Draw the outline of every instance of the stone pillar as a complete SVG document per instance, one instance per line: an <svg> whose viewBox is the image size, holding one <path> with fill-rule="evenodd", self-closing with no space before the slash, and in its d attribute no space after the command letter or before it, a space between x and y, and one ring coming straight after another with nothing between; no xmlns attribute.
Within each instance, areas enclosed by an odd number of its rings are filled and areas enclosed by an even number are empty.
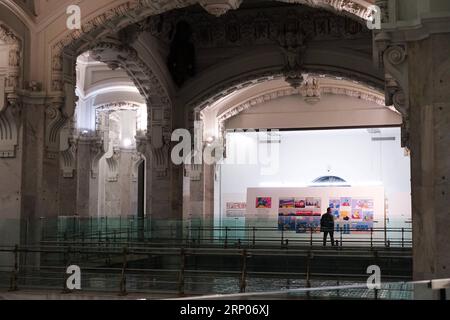
<svg viewBox="0 0 450 320"><path fill-rule="evenodd" d="M132 197L136 196L137 198L137 193L132 194L132 158L134 150L125 149L121 149L121 154L119 164L119 180L118 178L120 193L120 205L121 215L125 217L131 216L135 216L137 213L132 211Z"/></svg>
<svg viewBox="0 0 450 320"><path fill-rule="evenodd" d="M76 210L77 177L76 167L77 147L76 141L72 135L73 130L68 125L61 133L61 141L60 164L59 186L60 190L59 195L59 215L66 216L70 216L75 214Z"/></svg>
<svg viewBox="0 0 450 320"><path fill-rule="evenodd" d="M389 12L389 24L384 24L381 32L377 32L375 39L378 51L376 55L383 65L386 75L386 105L394 105L403 116L402 145L410 149L411 155L412 214L413 226L413 276L415 280L420 280L450 277L450 247L448 233L450 229L450 161L450 121L450 16L444 17L449 11L433 12L433 7L425 8L429 11L425 16L421 6L419 11L414 12L414 20L400 15L394 9ZM442 8L450 6L449 2L442 2ZM408 1L403 5L409 5L416 1ZM397 27L398 21L402 24L401 28Z"/></svg>
<svg viewBox="0 0 450 320"><path fill-rule="evenodd" d="M99 185L98 164L99 160L104 153L103 144L100 137L94 135L82 134L77 141L77 186L76 199L77 197L76 214L82 217L87 217L91 216L96 217L98 214L98 193Z"/></svg>
<svg viewBox="0 0 450 320"><path fill-rule="evenodd" d="M186 165L186 174L184 186L183 207L183 215L194 231L196 227L212 228L214 225L214 174L215 166L213 165L203 164L201 165ZM206 229L203 233L203 238L209 238L214 235Z"/></svg>
<svg viewBox="0 0 450 320"><path fill-rule="evenodd" d="M21 188L23 152L23 143L20 142L22 137L21 128L21 106L16 102L7 104L6 109L0 110L0 149L0 174L2 183L0 183L0 244L13 246L20 243L20 226L22 195ZM0 263L6 261L7 257L0 257ZM0 98L3 98L0 94Z"/></svg>
<svg viewBox="0 0 450 320"><path fill-rule="evenodd" d="M432 35L427 39L410 43L408 47L408 60L410 103L410 142L412 165L413 248L414 256L413 262L414 276L415 280L450 277L450 244L449 240L450 220L450 33Z"/></svg>
<svg viewBox="0 0 450 320"><path fill-rule="evenodd" d="M61 112L61 101L56 99L47 99L43 93L36 91L22 92L23 107L22 111L23 121L23 156L21 217L26 224L22 227L23 242L33 242L38 241L39 237L40 218L44 218L48 221L57 219L59 207L59 133L62 126L66 123L67 119Z"/></svg>

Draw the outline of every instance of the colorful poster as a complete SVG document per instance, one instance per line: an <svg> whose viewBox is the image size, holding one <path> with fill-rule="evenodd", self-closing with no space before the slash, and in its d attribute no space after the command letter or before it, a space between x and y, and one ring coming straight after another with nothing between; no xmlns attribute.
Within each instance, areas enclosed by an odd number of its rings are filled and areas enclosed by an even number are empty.
<svg viewBox="0 0 450 320"><path fill-rule="evenodd" d="M306 207L321 208L321 200L320 198L316 198L308 197L305 199L306 205Z"/></svg>
<svg viewBox="0 0 450 320"><path fill-rule="evenodd" d="M245 216L246 206L246 202L227 202L226 205L226 216L229 217L243 217Z"/></svg>
<svg viewBox="0 0 450 320"><path fill-rule="evenodd" d="M257 197L256 199L256 203L255 207L258 209L270 209L272 206L272 198L270 197Z"/></svg>
<svg viewBox="0 0 450 320"><path fill-rule="evenodd" d="M320 217L315 216L311 216L309 217L298 217L296 221L296 224L295 229L296 233L304 233L313 231L314 232L319 232L320 230Z"/></svg>
<svg viewBox="0 0 450 320"><path fill-rule="evenodd" d="M306 232L305 230L309 230L318 231L320 227L321 209L321 198L313 197L279 197L278 224L278 229L288 231L296 231L297 233Z"/></svg>
<svg viewBox="0 0 450 320"><path fill-rule="evenodd" d="M294 198L280 198L279 201L279 208L293 208L295 207L295 203Z"/></svg>
<svg viewBox="0 0 450 320"><path fill-rule="evenodd" d="M329 200L329 206L331 210L333 215L334 215L335 219L339 219L340 215L339 213L340 207L340 199L336 198L333 198Z"/></svg>
<svg viewBox="0 0 450 320"><path fill-rule="evenodd" d="M362 218L362 210L360 209L352 209L352 217L350 217L354 220L361 220Z"/></svg>
<svg viewBox="0 0 450 320"><path fill-rule="evenodd" d="M374 212L372 211L363 211L363 221L366 222L373 222L374 218Z"/></svg>
<svg viewBox="0 0 450 320"><path fill-rule="evenodd" d="M372 210L373 208L373 199L352 199L352 207L353 209Z"/></svg>
<svg viewBox="0 0 450 320"><path fill-rule="evenodd" d="M340 203L341 207L351 207L351 198L349 197L341 197L340 199Z"/></svg>
<svg viewBox="0 0 450 320"><path fill-rule="evenodd" d="M301 211L296 211L296 215L299 216L314 216L314 211L308 210L303 210Z"/></svg>
<svg viewBox="0 0 450 320"><path fill-rule="evenodd" d="M305 203L305 199L303 198L295 198L295 208L305 208L306 204Z"/></svg>
<svg viewBox="0 0 450 320"><path fill-rule="evenodd" d="M350 218L350 211L344 210L341 209L340 212L340 219L343 220L347 218Z"/></svg>
<svg viewBox="0 0 450 320"><path fill-rule="evenodd" d="M278 216L278 230L290 231L294 231L296 227L296 218L295 213L289 212L288 213L280 212Z"/></svg>

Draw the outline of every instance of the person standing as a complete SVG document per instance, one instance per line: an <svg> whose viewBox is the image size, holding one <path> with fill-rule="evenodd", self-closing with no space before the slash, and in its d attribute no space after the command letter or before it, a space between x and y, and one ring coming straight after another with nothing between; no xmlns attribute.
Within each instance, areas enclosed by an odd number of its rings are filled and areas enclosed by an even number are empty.
<svg viewBox="0 0 450 320"><path fill-rule="evenodd" d="M331 212L331 208L327 208L327 212L326 213L322 215L320 223L321 229L321 230L324 234L323 239L323 246L326 246L326 242L328 234L330 235L331 243L332 246L334 246L334 217L332 213Z"/></svg>

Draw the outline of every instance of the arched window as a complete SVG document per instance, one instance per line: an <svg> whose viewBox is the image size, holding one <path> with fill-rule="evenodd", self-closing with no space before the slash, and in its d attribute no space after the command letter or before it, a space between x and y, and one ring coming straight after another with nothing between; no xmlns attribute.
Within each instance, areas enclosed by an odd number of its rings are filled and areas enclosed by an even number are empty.
<svg viewBox="0 0 450 320"><path fill-rule="evenodd" d="M347 187L351 186L347 183L347 181L339 177L335 176L322 176L313 180L311 186L322 186L320 187L327 186L338 186Z"/></svg>

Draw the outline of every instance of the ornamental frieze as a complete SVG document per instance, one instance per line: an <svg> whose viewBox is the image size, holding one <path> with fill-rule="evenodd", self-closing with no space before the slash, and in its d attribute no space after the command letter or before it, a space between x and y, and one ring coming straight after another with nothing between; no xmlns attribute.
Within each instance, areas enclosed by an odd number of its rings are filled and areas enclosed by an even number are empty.
<svg viewBox="0 0 450 320"><path fill-rule="evenodd" d="M181 21L187 22L192 29L192 35L196 48L233 47L252 45L264 45L277 43L289 33L300 33L314 40L352 39L369 37L371 33L363 24L351 18L334 14L328 11L295 5L278 7L264 8L256 10L242 10L230 12L224 16L216 17L204 11L200 11L190 7L183 10L173 11L149 18L143 26L143 30L149 32L167 44L171 41L177 24Z"/></svg>

